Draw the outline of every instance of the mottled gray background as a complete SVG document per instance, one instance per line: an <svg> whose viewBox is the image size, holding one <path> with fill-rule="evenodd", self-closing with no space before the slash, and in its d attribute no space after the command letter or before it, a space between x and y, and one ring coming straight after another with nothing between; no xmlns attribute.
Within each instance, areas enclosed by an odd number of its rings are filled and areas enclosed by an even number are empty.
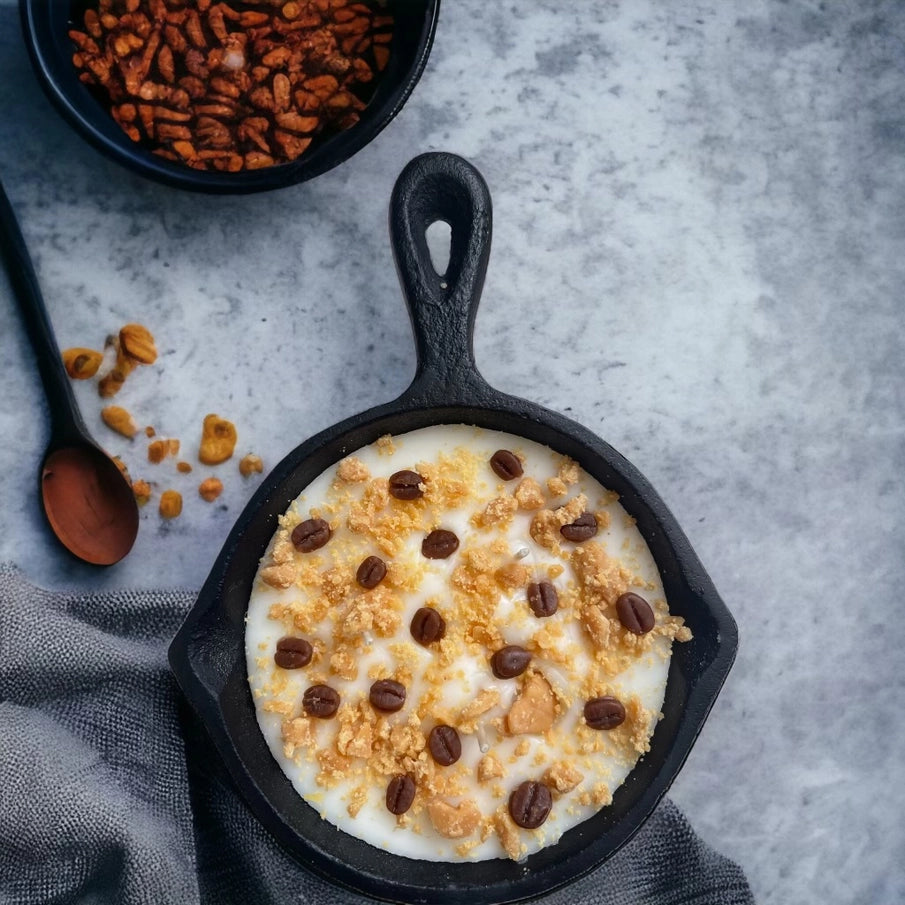
<svg viewBox="0 0 905 905"><path fill-rule="evenodd" d="M466 155L483 171L495 199L494 248L476 335L476 359L491 384L567 413L616 445L649 478L676 514L740 625L738 662L672 794L705 839L742 864L761 903L865 902L892 905L905 901L903 607L905 576L902 290L905 282L905 6L900 2L722 2L602 0L484 4L483 0L444 0L434 55L407 108L374 143L348 163L310 184L256 197L207 198L146 184L99 155L68 129L42 95L21 44L15 5L0 1L0 172L31 249L62 346L95 344L128 320L145 321L158 337L161 359L129 381L119 400L193 455L202 415L215 410L237 422L242 450L253 449L271 466L310 433L400 392L412 376L415 357L389 251L385 210L394 178L415 152L439 148ZM31 355L4 281L0 285L0 557L47 587L198 587L255 483L224 469L223 505L208 506L193 496L198 476L143 465L143 446L105 434L92 386L77 387L87 421L135 472L186 492L184 516L169 525L145 509L137 548L121 566L99 573L64 560L46 533L37 504L35 473L48 426Z"/></svg>

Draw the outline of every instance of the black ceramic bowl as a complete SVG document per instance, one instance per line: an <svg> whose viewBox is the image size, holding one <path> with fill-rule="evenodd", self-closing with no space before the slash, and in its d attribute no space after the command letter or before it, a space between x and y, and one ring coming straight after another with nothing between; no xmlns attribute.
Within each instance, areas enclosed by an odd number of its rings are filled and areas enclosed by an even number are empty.
<svg viewBox="0 0 905 905"><path fill-rule="evenodd" d="M674 518L643 476L610 446L579 425L532 403L494 391L476 371L472 348L472 330L490 249L491 211L489 192L480 174L463 159L447 154L428 154L411 161L397 181L390 208L391 238L417 344L418 366L413 383L397 400L342 422L303 443L275 468L241 515L170 650L170 662L180 686L208 728L236 784L261 822L304 866L345 887L389 901L475 905L526 900L574 880L607 859L638 830L672 782L691 749L733 661L737 645L736 626ZM456 423L476 425L530 438L576 460L603 485L616 491L649 545L658 566L672 612L685 618L694 640L674 646L663 712L648 752L615 794L612 805L563 835L560 841L518 863L502 860L468 863L424 862L388 854L335 829L297 794L270 754L256 721L244 656L244 618L258 562L277 527L278 517L311 480L353 451L388 433L397 434L432 425ZM447 273L441 277L433 269L425 237L427 226L439 219L451 225L451 252Z"/></svg>
<svg viewBox="0 0 905 905"><path fill-rule="evenodd" d="M179 188L209 193L236 194L276 189L309 180L342 163L369 143L399 112L421 76L431 49L438 17L440 0L387 0L387 9L394 17L390 59L380 77L376 91L355 126L319 141L315 140L294 162L234 173L200 170L166 159L130 139L117 124L102 103L80 79L72 61L74 47L67 33L75 22L81 29L85 7L98 5L84 0L20 0L21 21L30 56L44 91L66 120L98 150L130 169L146 177Z"/></svg>

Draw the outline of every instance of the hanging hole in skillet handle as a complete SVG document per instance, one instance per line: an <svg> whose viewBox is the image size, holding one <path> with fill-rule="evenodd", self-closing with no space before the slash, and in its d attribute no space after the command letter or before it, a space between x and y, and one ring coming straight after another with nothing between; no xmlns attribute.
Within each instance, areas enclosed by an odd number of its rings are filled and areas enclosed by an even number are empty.
<svg viewBox="0 0 905 905"><path fill-rule="evenodd" d="M489 388L476 367L473 348L474 323L489 260L492 225L492 207L489 189L480 173L469 162L451 153L431 152L413 159L403 170L395 184L390 203L389 231L396 267L412 323L417 359L416 377L404 395L414 405L474 403L485 396ZM436 272L427 230L439 221L449 226L449 258L443 274Z"/></svg>

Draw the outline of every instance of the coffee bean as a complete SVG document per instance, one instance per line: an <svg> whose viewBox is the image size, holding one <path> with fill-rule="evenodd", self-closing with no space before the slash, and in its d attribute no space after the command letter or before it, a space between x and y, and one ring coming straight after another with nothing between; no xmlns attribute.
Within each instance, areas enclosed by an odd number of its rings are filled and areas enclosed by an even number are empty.
<svg viewBox="0 0 905 905"><path fill-rule="evenodd" d="M337 712L340 701L340 694L330 686L322 684L318 684L308 687L303 695L302 705L304 710L308 715L320 718L330 718Z"/></svg>
<svg viewBox="0 0 905 905"><path fill-rule="evenodd" d="M550 617L558 610L558 594L552 583L548 581L542 581L538 583L532 583L528 585L527 595L529 606L538 618Z"/></svg>
<svg viewBox="0 0 905 905"><path fill-rule="evenodd" d="M295 637L284 637L277 642L274 657L275 664L284 669L294 669L304 667L311 661L313 653L312 645L306 639Z"/></svg>
<svg viewBox="0 0 905 905"><path fill-rule="evenodd" d="M393 776L388 785L386 792L386 807L393 815L400 815L408 811L414 800L416 789L414 780L409 774Z"/></svg>
<svg viewBox="0 0 905 905"><path fill-rule="evenodd" d="M490 460L491 469L504 481L508 481L523 475L523 468L520 460L509 450L502 449L495 452Z"/></svg>
<svg viewBox="0 0 905 905"><path fill-rule="evenodd" d="M617 699L610 696L602 696L587 701L584 706L584 717L587 724L590 728L598 730L609 730L615 728L624 722L626 715L625 706Z"/></svg>
<svg viewBox="0 0 905 905"><path fill-rule="evenodd" d="M546 819L552 807L552 795L548 787L540 782L528 780L521 783L511 794L509 800L509 811L512 818L518 826L528 829L534 829L542 825Z"/></svg>
<svg viewBox="0 0 905 905"><path fill-rule="evenodd" d="M378 710L388 712L394 712L400 710L405 703L406 695L406 688L400 683L393 680L380 680L373 683L370 689L369 698L371 705Z"/></svg>
<svg viewBox="0 0 905 905"><path fill-rule="evenodd" d="M327 522L320 518L311 518L302 522L294 528L291 534L291 540L296 549L301 552L311 552L324 546L330 539L332 532Z"/></svg>
<svg viewBox="0 0 905 905"><path fill-rule="evenodd" d="M458 761L462 752L461 740L455 728L447 725L437 725L430 731L428 739L428 747L433 758L440 766L450 766Z"/></svg>
<svg viewBox="0 0 905 905"><path fill-rule="evenodd" d="M593 513L585 512L574 521L561 527L560 532L565 539L577 543L581 543L595 536L598 530L598 526L597 521Z"/></svg>
<svg viewBox="0 0 905 905"><path fill-rule="evenodd" d="M494 653L491 658L491 668L493 673L497 678L504 679L513 678L523 673L531 661L532 656L530 652L518 645L507 645Z"/></svg>
<svg viewBox="0 0 905 905"><path fill-rule="evenodd" d="M446 559L459 547L459 541L456 535L451 531L443 529L437 529L427 534L422 543L422 554L428 559Z"/></svg>
<svg viewBox="0 0 905 905"><path fill-rule="evenodd" d="M413 500L424 496L420 485L424 484L424 478L416 472L409 470L401 470L391 475L389 479L389 493L395 498L401 500Z"/></svg>
<svg viewBox="0 0 905 905"><path fill-rule="evenodd" d="M374 588L382 581L386 574L387 570L385 562L379 557L372 555L363 560L357 569L356 578L357 582L363 587L369 590Z"/></svg>
<svg viewBox="0 0 905 905"><path fill-rule="evenodd" d="M446 627L445 621L438 611L431 607L422 607L416 611L410 625L410 630L413 638L420 644L426 646L445 637Z"/></svg>
<svg viewBox="0 0 905 905"><path fill-rule="evenodd" d="M655 624L655 616L649 603L641 596L631 592L620 595L616 602L617 613L620 621L627 630L637 635L642 635L651 631Z"/></svg>

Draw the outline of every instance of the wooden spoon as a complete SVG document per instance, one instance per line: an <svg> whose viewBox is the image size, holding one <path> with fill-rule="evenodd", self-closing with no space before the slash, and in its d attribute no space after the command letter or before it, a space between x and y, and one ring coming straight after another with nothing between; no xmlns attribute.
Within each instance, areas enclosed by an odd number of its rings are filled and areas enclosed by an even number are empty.
<svg viewBox="0 0 905 905"><path fill-rule="evenodd" d="M0 182L0 250L36 356L51 415L51 438L40 468L40 484L43 509L54 533L63 545L79 559L98 565L111 565L121 560L132 548L138 529L138 508L130 483L114 461L92 439L80 415L43 300L33 266L12 207Z"/></svg>

